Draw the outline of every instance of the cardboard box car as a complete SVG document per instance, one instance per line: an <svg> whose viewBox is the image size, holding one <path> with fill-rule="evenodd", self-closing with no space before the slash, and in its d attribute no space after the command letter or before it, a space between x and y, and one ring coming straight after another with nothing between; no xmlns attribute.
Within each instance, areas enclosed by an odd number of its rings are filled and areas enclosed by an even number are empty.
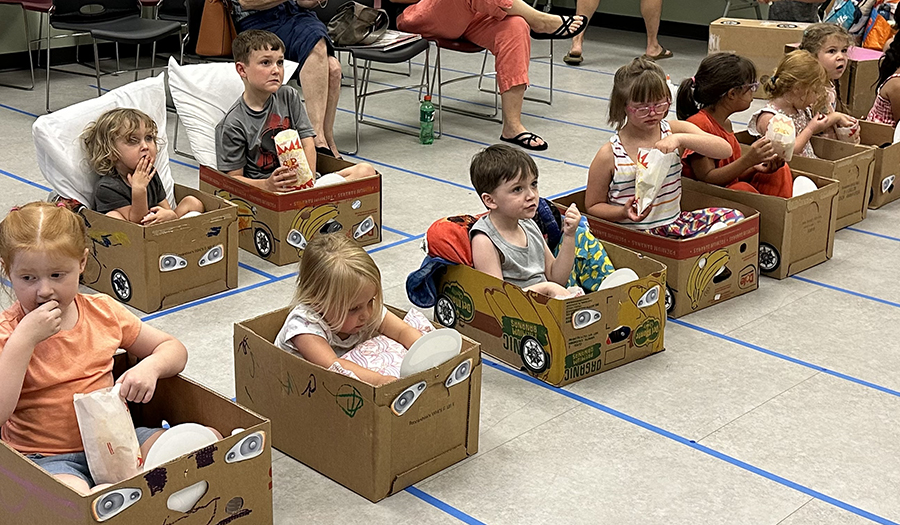
<svg viewBox="0 0 900 525"><path fill-rule="evenodd" d="M865 118L874 104L876 93L874 85L879 75L878 63L883 54L882 52L855 46L849 46L847 54L847 64L838 84L838 98L843 106L839 110L857 118ZM799 48L799 40L794 43L786 45L783 52L787 53Z"/></svg>
<svg viewBox="0 0 900 525"><path fill-rule="evenodd" d="M113 296L122 302L148 313L184 303L237 287L238 262L237 207L223 199L200 191L176 184L174 189L177 201L190 194L202 202L206 211L201 215L149 226L145 226L114 218L83 208L80 212L86 223L90 241L88 262L81 277L82 283L96 290Z"/></svg>
<svg viewBox="0 0 900 525"><path fill-rule="evenodd" d="M709 29L708 52L732 52L750 59L755 65L758 79L764 76L771 76L784 54L785 45L792 43L799 42L808 23L729 18L720 18L710 23ZM754 94L754 98L765 98L763 90L759 89Z"/></svg>
<svg viewBox="0 0 900 525"><path fill-rule="evenodd" d="M284 265L298 262L307 243L316 233L344 231L364 246L380 242L382 238L381 189L381 175L335 185L281 193L272 193L239 181L211 168L200 165L200 189L230 201L238 206L239 247L277 265ZM317 155L317 169L322 173L334 172L353 165L347 161L323 155Z"/></svg>
<svg viewBox="0 0 900 525"><path fill-rule="evenodd" d="M639 276L638 280L620 286L596 291L580 297L561 300L525 290L465 265L450 265L437 284L438 295L434 317L442 325L452 327L480 342L483 351L548 383L559 386L597 374L664 350L666 267L659 262L610 243L603 244L615 268L631 268Z"/></svg>
<svg viewBox="0 0 900 525"><path fill-rule="evenodd" d="M685 178L681 179L684 188L720 197L747 205L759 211L759 270L763 274L780 280L832 258L839 186L837 181L798 171L792 171L794 177L802 175L810 178L819 188L815 191L789 199L730 189Z"/></svg>
<svg viewBox="0 0 900 525"><path fill-rule="evenodd" d="M759 213L749 206L684 188L682 193L681 204L683 210L693 210L711 207L733 208L743 212L745 219L716 232L687 239L666 238L636 230L597 218L585 213L594 235L602 241L612 242L632 249L660 261L667 267L666 280L666 310L669 316L675 318L754 290L758 287L758 255ZM580 210L584 210L584 190L552 200L562 211L574 202Z"/></svg>
<svg viewBox="0 0 900 525"><path fill-rule="evenodd" d="M256 525L273 524L270 422L218 394L182 376L159 380L152 400L145 405L130 404L132 417L136 425L159 427L163 419L173 425L190 422L216 428L225 438L211 445L168 462L87 496L80 495L0 440L0 521L5 525L89 525L101 522L113 525L212 524ZM196 498L203 492L188 513L168 508L190 492ZM116 369L124 372L125 353L116 356Z"/></svg>
<svg viewBox="0 0 900 525"><path fill-rule="evenodd" d="M809 158L794 154L789 164L792 170L797 170L840 181L840 190L838 196L838 209L835 229L840 229L863 220L866 216L873 175L875 171L875 154L871 147L851 144L826 138L815 136L810 141L817 158ZM735 134L739 141L744 144L752 144L756 139L746 131Z"/></svg>
<svg viewBox="0 0 900 525"><path fill-rule="evenodd" d="M894 128L888 125L874 122L860 121L860 132L861 144L873 147L875 162L868 205L869 209L875 209L900 198L900 192L896 188L900 181L896 179L900 176L900 143L893 143Z"/></svg>
<svg viewBox="0 0 900 525"><path fill-rule="evenodd" d="M481 361L478 343L464 337L461 354L443 364L378 387L322 368L277 347L273 343L291 308L284 308L234 325L234 359L237 399L241 404L263 412L272 419L273 445L283 452L373 502L383 499L477 452L481 393ZM403 312L390 308L402 318Z"/></svg>

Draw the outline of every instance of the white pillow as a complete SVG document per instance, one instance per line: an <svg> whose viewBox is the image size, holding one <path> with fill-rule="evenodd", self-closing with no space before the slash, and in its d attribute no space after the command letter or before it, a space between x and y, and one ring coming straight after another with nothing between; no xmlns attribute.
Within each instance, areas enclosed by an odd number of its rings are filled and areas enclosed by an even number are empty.
<svg viewBox="0 0 900 525"><path fill-rule="evenodd" d="M159 129L159 148L155 165L166 191L168 202L174 207L174 180L170 172L166 128L166 103L164 74L130 83L96 98L81 102L37 118L32 128L39 169L55 191L64 197L75 199L88 206L92 205L94 188L99 177L90 167L80 137L85 127L109 110L122 107L139 109L153 118Z"/></svg>
<svg viewBox="0 0 900 525"><path fill-rule="evenodd" d="M242 94L244 89L243 83L235 68L235 62L221 62L180 66L174 58L170 56L169 65L169 87L178 115L186 130L193 155L200 164L214 168L217 168L215 126L224 118L225 114ZM284 83L293 76L299 64L295 62L285 61Z"/></svg>

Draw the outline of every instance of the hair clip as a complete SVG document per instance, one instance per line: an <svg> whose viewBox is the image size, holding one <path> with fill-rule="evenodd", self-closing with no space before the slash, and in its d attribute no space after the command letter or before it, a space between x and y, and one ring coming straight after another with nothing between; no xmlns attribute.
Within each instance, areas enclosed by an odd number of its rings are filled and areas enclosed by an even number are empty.
<svg viewBox="0 0 900 525"><path fill-rule="evenodd" d="M64 201L60 200L56 202L56 207L66 207L66 203Z"/></svg>
<svg viewBox="0 0 900 525"><path fill-rule="evenodd" d="M10 209L10 213L15 212L13 211L18 211L20 209L19 206L14 206Z"/></svg>
<svg viewBox="0 0 900 525"><path fill-rule="evenodd" d="M777 79L777 75L773 75L770 79L771 83L774 84L776 83Z"/></svg>

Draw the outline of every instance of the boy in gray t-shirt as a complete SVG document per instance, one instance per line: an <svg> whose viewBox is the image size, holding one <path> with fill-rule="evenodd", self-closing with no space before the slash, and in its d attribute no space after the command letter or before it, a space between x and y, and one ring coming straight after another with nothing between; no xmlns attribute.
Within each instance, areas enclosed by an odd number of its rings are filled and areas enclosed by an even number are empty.
<svg viewBox="0 0 900 525"><path fill-rule="evenodd" d="M266 31L248 30L239 34L232 46L236 69L244 84L244 92L229 110L216 128L217 150L217 168L232 177L252 185L272 192L289 191L296 184L296 175L290 168L279 166L273 137L282 130L292 128L298 132L310 169L315 173L316 165L315 135L296 89L282 85L284 74L284 44L275 34ZM362 163L335 172L347 180L359 179L375 175L375 170L370 164Z"/></svg>
<svg viewBox="0 0 900 525"><path fill-rule="evenodd" d="M581 216L574 203L566 212L563 223L563 234L558 257L554 257L532 219L536 212L539 198L537 185L538 171L533 159L526 153L510 146L497 144L489 147L475 155L470 166L471 183L489 211L487 215L479 219L470 231L473 262L475 269L529 290L555 297L571 295L565 286L572 271L575 254L575 235Z"/></svg>

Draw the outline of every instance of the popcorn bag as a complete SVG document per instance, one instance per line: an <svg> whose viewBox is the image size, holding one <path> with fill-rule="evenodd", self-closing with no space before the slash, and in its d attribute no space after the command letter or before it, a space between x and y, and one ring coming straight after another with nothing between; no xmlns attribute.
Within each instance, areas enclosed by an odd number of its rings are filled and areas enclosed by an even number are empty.
<svg viewBox="0 0 900 525"><path fill-rule="evenodd" d="M297 177L296 189L302 189L313 187L315 178L310 168L300 142L300 138L296 130L291 129L287 129L278 133L274 138L277 153L281 166L285 166L291 168L295 173Z"/></svg>
<svg viewBox="0 0 900 525"><path fill-rule="evenodd" d="M766 134L766 138L770 141L777 156L787 161L791 160L796 140L796 131L792 119L786 115L780 114L775 114L770 121Z"/></svg>
<svg viewBox="0 0 900 525"><path fill-rule="evenodd" d="M637 203L637 209L639 214L643 213L653 202L659 193L670 167L674 164L680 162L678 154L673 152L665 154L657 149L638 148L638 171L635 183L635 196Z"/></svg>
<svg viewBox="0 0 900 525"><path fill-rule="evenodd" d="M853 124L846 127L836 125L835 130L837 138L841 141L853 144L860 144L860 125L854 118Z"/></svg>
<svg viewBox="0 0 900 525"><path fill-rule="evenodd" d="M95 484L120 482L139 473L143 462L140 448L132 420L125 401L119 394L120 384L86 394L77 394L73 395L76 415L90 472Z"/></svg>

